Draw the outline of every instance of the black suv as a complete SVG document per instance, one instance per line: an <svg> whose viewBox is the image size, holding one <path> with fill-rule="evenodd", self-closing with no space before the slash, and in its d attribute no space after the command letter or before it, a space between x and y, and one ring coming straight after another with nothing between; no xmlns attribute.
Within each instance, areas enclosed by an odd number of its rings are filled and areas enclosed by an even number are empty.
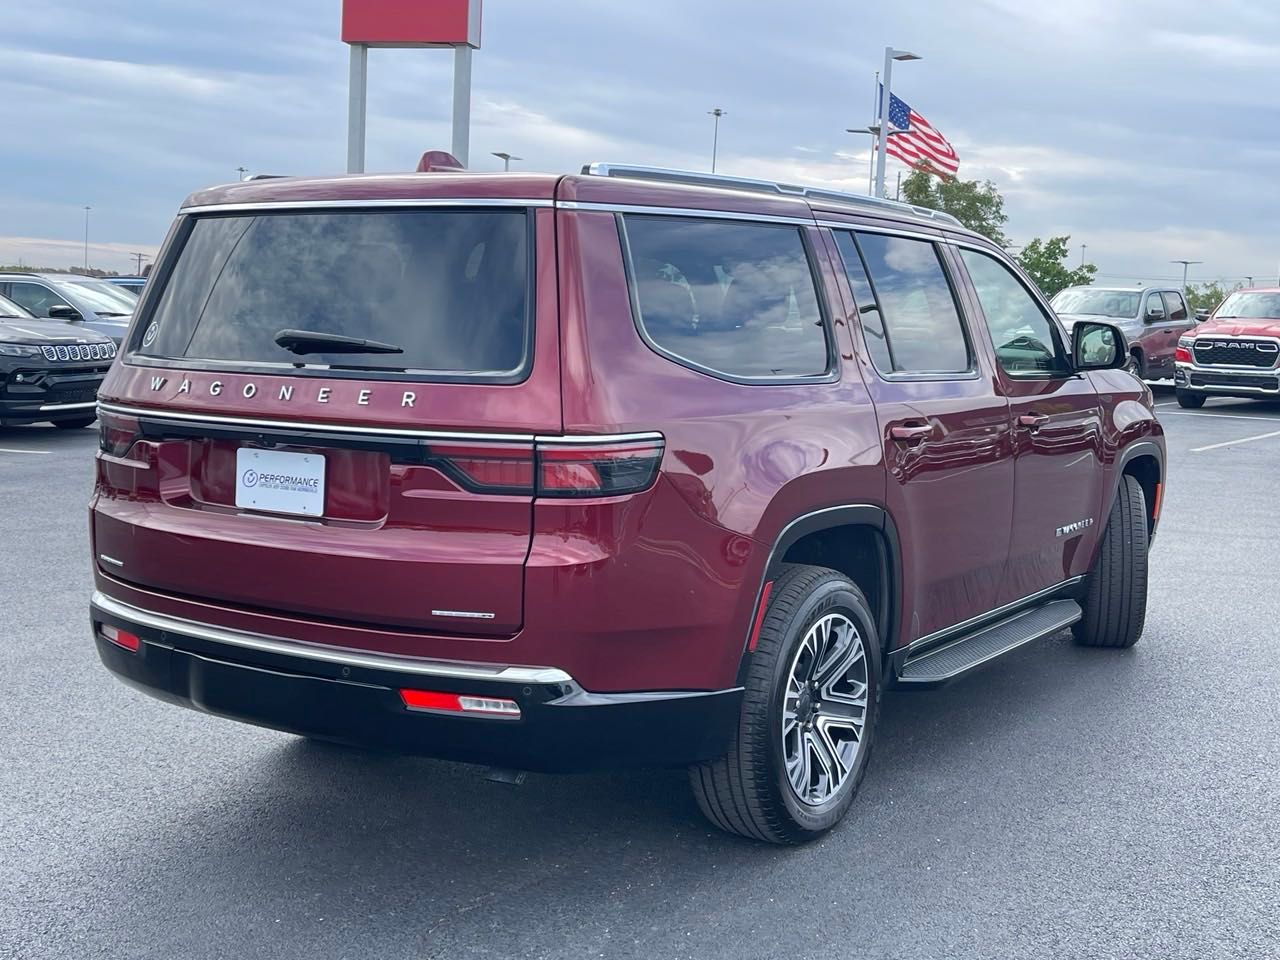
<svg viewBox="0 0 1280 960"><path fill-rule="evenodd" d="M110 338L82 328L70 327L64 323L38 319L13 301L0 296L0 425L51 421L58 428L73 429L88 426L95 421L97 391L116 354L116 346Z"/></svg>

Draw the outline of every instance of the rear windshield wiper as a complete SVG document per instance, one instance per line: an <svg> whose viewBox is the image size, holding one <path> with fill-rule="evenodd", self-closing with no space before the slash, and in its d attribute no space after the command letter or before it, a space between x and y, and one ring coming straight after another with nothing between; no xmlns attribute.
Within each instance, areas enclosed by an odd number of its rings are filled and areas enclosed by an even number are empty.
<svg viewBox="0 0 1280 960"><path fill-rule="evenodd" d="M404 353L403 348L395 345L372 340L356 338L321 332L292 329L283 329L275 335L274 342L283 348L301 356L314 353L346 353L393 354Z"/></svg>

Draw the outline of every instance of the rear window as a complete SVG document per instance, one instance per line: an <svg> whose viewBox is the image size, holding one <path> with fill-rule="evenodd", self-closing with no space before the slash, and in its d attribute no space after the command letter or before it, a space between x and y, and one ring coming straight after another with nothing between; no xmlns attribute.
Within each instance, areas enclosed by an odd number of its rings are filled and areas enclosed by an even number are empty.
<svg viewBox="0 0 1280 960"><path fill-rule="evenodd" d="M193 222L153 313L140 328L135 353L139 356L227 364L296 366L299 371L339 369L409 373L443 377L517 379L529 362L529 232L526 214L520 210L428 210L392 211L306 211L200 217ZM318 352L299 355L276 344L276 336L286 329L367 340L400 347L400 353Z"/></svg>
<svg viewBox="0 0 1280 960"><path fill-rule="evenodd" d="M822 376L830 370L830 350L812 272L800 228L781 225L662 216L625 215L623 219L639 325L653 348L686 365L731 379L772 379Z"/></svg>

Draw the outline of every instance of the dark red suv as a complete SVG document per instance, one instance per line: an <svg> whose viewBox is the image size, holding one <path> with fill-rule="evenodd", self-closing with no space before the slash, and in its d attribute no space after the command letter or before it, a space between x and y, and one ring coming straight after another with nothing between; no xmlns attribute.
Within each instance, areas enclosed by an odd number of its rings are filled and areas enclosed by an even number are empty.
<svg viewBox="0 0 1280 960"><path fill-rule="evenodd" d="M177 216L119 361L101 390L101 444L92 509L93 630L103 662L125 681L173 703L298 734L522 770L579 771L625 764L688 764L701 809L723 829L776 843L809 839L835 824L849 806L868 760L882 689L942 683L1025 642L1073 626L1081 644L1128 647L1143 629L1148 544L1157 524L1165 449L1147 388L1123 369L1128 350L1115 327L1081 319L1069 340L1043 299L1000 249L945 216L897 204L779 184L597 165L574 177L449 173L253 181L194 194Z"/></svg>

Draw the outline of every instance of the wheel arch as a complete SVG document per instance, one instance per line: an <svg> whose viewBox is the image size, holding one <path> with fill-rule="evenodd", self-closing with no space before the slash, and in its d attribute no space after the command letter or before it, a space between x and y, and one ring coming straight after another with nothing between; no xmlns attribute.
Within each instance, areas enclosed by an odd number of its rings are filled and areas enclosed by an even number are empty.
<svg viewBox="0 0 1280 960"><path fill-rule="evenodd" d="M796 517L783 528L773 542L757 594L751 621L752 634L745 639L743 663L758 622L766 588L777 579L785 563L802 563L828 567L849 576L864 592L875 616L883 652L888 650L897 631L901 594L901 548L896 526L888 512L881 506L872 504L850 504L816 510Z"/></svg>
<svg viewBox="0 0 1280 960"><path fill-rule="evenodd" d="M1142 487L1146 503L1149 540L1153 537L1158 523L1165 475L1164 452L1158 444L1148 441L1139 441L1129 445L1119 455L1109 497L1102 516L1108 516L1125 476L1133 476Z"/></svg>

